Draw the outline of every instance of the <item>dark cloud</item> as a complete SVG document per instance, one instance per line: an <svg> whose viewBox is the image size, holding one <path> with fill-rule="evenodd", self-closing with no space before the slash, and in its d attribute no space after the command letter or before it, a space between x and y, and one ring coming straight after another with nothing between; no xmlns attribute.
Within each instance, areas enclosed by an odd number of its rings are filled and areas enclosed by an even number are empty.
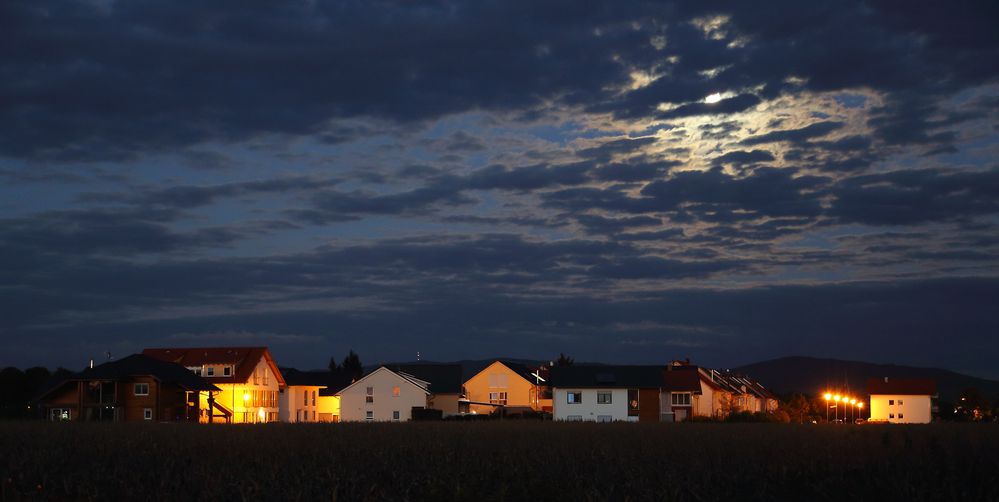
<svg viewBox="0 0 999 502"><path fill-rule="evenodd" d="M728 164L737 165L742 165L773 161L775 159L770 152L763 150L741 151L735 150L711 159L712 164L719 165L724 165Z"/></svg>
<svg viewBox="0 0 999 502"><path fill-rule="evenodd" d="M877 175L860 176L846 179L830 191L836 197L828 213L846 223L861 223L871 225L911 225L935 221L947 221L999 213L999 169L995 168L981 172L929 170L898 171Z"/></svg>
<svg viewBox="0 0 999 502"><path fill-rule="evenodd" d="M632 138L628 138L618 139L605 142L597 146L579 150L575 153L582 158L589 159L600 162L609 162L614 156L627 155L641 152L644 147L655 144L658 138L652 137L630 139Z"/></svg>
<svg viewBox="0 0 999 502"><path fill-rule="evenodd" d="M788 142L799 144L814 138L825 136L834 131L841 129L845 124L841 122L833 122L818 122L801 128L773 131L762 135L754 136L744 139L740 143L746 145L755 145L778 142Z"/></svg>
<svg viewBox="0 0 999 502"><path fill-rule="evenodd" d="M759 104L761 101L760 97L753 94L741 94L734 97L723 99L716 103L697 102L684 104L673 109L659 114L658 117L662 119L673 119L701 115L724 115L742 112Z"/></svg>
<svg viewBox="0 0 999 502"><path fill-rule="evenodd" d="M511 169L501 165L495 165L475 171L468 177L467 186L472 189L489 190L495 189L504 190L525 191L561 185L569 185L580 184L586 181L588 172L593 166L589 163L580 163L557 165L552 166L542 164L515 168Z"/></svg>

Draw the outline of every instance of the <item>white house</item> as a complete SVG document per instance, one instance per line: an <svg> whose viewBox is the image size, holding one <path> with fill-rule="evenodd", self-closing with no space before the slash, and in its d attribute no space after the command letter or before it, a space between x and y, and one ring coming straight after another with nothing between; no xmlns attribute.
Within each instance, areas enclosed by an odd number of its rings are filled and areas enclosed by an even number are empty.
<svg viewBox="0 0 999 502"><path fill-rule="evenodd" d="M870 396L870 421L885 421L889 423L931 423L933 406L932 400L937 397L936 384L934 380L921 378L892 378L886 377L879 379L869 379L867 389Z"/></svg>
<svg viewBox="0 0 999 502"><path fill-rule="evenodd" d="M382 366L346 387L339 392L340 402L340 421L407 421L412 419L412 408L427 408L430 394L430 383L401 372L396 372Z"/></svg>
<svg viewBox="0 0 999 502"><path fill-rule="evenodd" d="M553 367L550 374L553 393L553 419L559 421L592 421L601 422L624 421L660 421L660 391L663 380L663 366L580 366Z"/></svg>

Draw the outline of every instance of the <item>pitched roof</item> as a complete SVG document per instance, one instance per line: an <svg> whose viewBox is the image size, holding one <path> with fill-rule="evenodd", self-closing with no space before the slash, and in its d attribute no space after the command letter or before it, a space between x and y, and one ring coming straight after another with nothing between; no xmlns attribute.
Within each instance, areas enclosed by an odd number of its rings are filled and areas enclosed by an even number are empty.
<svg viewBox="0 0 999 502"><path fill-rule="evenodd" d="M195 347L193 348L148 348L143 350L142 354L162 360L179 364L185 367L193 367L207 365L223 365L230 364L236 367L231 377L219 376L210 377L212 382L229 384L236 383L243 383L249 381L261 357L270 366L282 389L286 384L281 372L275 363L267 347Z"/></svg>
<svg viewBox="0 0 999 502"><path fill-rule="evenodd" d="M220 389L205 379L196 375L185 367L141 354L134 354L124 358L107 362L71 375L67 377L57 384L50 387L35 399L38 400L57 388L70 381L113 380L117 381L136 376L150 376L164 383L174 384L191 391L219 391Z"/></svg>
<svg viewBox="0 0 999 502"><path fill-rule="evenodd" d="M394 372L407 374L430 384L429 391L435 394L462 393L463 384L462 375L462 368L460 364L429 364L415 364L387 365L386 367Z"/></svg>
<svg viewBox="0 0 999 502"><path fill-rule="evenodd" d="M701 376L696 367L685 367L668 369L662 372L663 385L663 389L670 392L688 392L701 393Z"/></svg>
<svg viewBox="0 0 999 502"><path fill-rule="evenodd" d="M868 380L867 385L868 393L872 395L928 395L932 396L937 394L937 389L935 380L926 378L885 378L872 378Z"/></svg>
<svg viewBox="0 0 999 502"><path fill-rule="evenodd" d="M506 366L511 370L532 384L537 384L536 372L541 378L540 383L545 384L547 379L544 374L540 373L540 369L535 369L525 364L503 360L499 360L500 363Z"/></svg>
<svg viewBox="0 0 999 502"><path fill-rule="evenodd" d="M353 380L350 375L340 372L318 371L302 371L292 368L281 368L281 371L288 386L315 386L322 387L326 389L333 389L333 393L327 395L332 395L343 388L351 384Z"/></svg>
<svg viewBox="0 0 999 502"><path fill-rule="evenodd" d="M552 367L550 383L552 387L609 388L661 388L663 384L663 374L664 367L659 365L574 365Z"/></svg>

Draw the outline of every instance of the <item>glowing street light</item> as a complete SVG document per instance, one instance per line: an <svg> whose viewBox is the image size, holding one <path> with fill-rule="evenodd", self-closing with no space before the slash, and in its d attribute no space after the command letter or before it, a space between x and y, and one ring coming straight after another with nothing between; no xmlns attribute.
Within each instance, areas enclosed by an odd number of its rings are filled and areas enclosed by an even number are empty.
<svg viewBox="0 0 999 502"><path fill-rule="evenodd" d="M824 401L825 399L826 415L826 423L828 423L828 411L830 406L829 402L832 398L832 394L827 392L823 395Z"/></svg>

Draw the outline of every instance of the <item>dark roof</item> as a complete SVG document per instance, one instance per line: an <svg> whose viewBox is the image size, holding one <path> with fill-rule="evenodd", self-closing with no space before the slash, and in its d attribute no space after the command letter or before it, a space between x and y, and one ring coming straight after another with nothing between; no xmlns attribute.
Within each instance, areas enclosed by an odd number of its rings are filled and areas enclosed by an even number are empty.
<svg viewBox="0 0 999 502"><path fill-rule="evenodd" d="M333 389L332 395L351 384L353 379L347 374L340 372L335 373L327 371L302 371L292 368L281 368L281 371L288 386L316 386L328 389Z"/></svg>
<svg viewBox="0 0 999 502"><path fill-rule="evenodd" d="M267 347L198 347L194 348L148 348L143 350L143 354L165 361L173 362L186 367L202 366L207 364L216 365L235 364L234 375L230 377L220 376L209 377L213 382L228 383L243 383L250 380L258 362L262 357L272 369L281 387L285 387L285 381L281 372L275 363Z"/></svg>
<svg viewBox="0 0 999 502"><path fill-rule="evenodd" d="M429 391L434 394L447 394L452 393L461 394L463 386L462 375L462 368L460 364L416 364L386 365L385 367L393 371L409 374L416 378L430 383Z"/></svg>
<svg viewBox="0 0 999 502"><path fill-rule="evenodd" d="M151 376L164 383L174 384L191 391L219 391L220 389L203 378L196 375L186 368L177 364L163 361L140 354L134 354L121 359L108 362L68 376L58 384L49 388L40 398L69 381L114 380L121 380L136 376Z"/></svg>
<svg viewBox="0 0 999 502"><path fill-rule="evenodd" d="M552 368L550 383L551 387L614 388L661 388L663 384L663 372L665 368L659 365L619 365L615 366L607 365L576 365L572 366L557 366Z"/></svg>
<svg viewBox="0 0 999 502"><path fill-rule="evenodd" d="M868 393L872 395L928 395L932 396L937 394L937 389L935 380L924 378L885 378L873 378L868 380L867 385Z"/></svg>
<svg viewBox="0 0 999 502"><path fill-rule="evenodd" d="M685 367L678 367L662 372L663 378L663 389L670 392L692 392L701 393L701 378L700 373L696 367L687 366Z"/></svg>
<svg viewBox="0 0 999 502"><path fill-rule="evenodd" d="M531 366L525 364L504 360L499 360L497 361L506 366L511 370L532 384L537 383L534 373L541 370L529 367ZM538 373L543 379L547 380L544 374ZM541 384L546 384L546 381L542 381Z"/></svg>

